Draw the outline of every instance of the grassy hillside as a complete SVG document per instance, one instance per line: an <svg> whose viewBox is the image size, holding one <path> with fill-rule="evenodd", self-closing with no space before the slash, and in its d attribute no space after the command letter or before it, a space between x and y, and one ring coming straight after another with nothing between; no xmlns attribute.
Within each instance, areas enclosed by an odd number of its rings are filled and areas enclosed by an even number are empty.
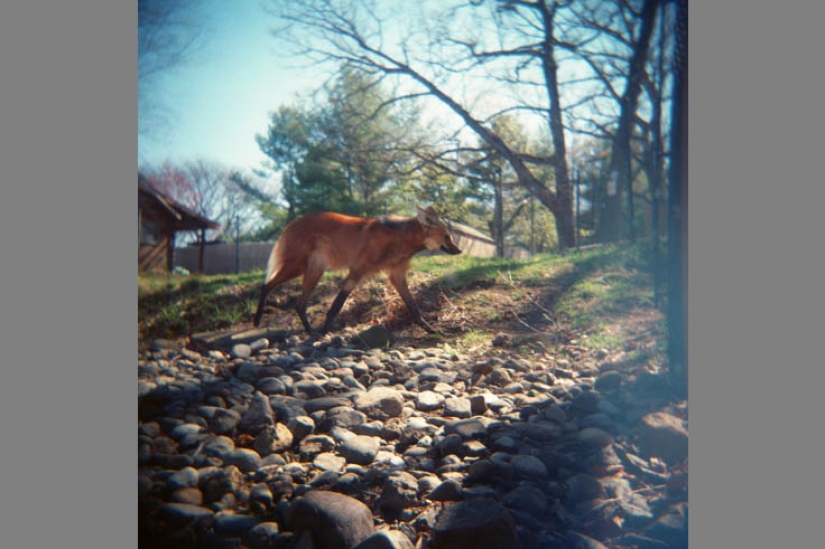
<svg viewBox="0 0 825 549"><path fill-rule="evenodd" d="M460 348L471 349L502 334L511 345L549 351L561 342L586 350L604 353L630 352L644 347L647 358L664 352L664 324L660 312L653 307L651 279L639 246L612 246L576 251L563 255L539 255L525 261L440 255L414 258L409 275L410 287L425 316L447 334L445 338ZM256 271L239 275L192 276L139 274L138 281L139 338L144 343L156 338L177 338L204 331L249 328L257 303L263 271ZM402 302L382 274L361 284L350 297L337 320L339 329L363 329L374 323L384 324L408 345L425 344L431 337L411 321ZM263 323L271 328L301 330L294 308L301 281L293 281L272 292ZM308 314L312 326L321 326L344 272L326 273L310 302Z"/></svg>

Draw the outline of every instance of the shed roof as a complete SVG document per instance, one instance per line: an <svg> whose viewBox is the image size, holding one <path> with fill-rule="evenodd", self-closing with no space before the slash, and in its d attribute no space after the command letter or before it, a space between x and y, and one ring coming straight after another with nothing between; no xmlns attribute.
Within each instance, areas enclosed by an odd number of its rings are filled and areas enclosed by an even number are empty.
<svg viewBox="0 0 825 549"><path fill-rule="evenodd" d="M472 238L494 244L496 243L490 236L474 228L466 225L454 222L449 222L448 225L453 232L459 233Z"/></svg>
<svg viewBox="0 0 825 549"><path fill-rule="evenodd" d="M174 219L175 230L183 231L187 231L203 229L220 229L221 225L213 221L206 218L167 196L153 187L145 177L139 173L138 176L138 183L139 193L142 193L155 202Z"/></svg>

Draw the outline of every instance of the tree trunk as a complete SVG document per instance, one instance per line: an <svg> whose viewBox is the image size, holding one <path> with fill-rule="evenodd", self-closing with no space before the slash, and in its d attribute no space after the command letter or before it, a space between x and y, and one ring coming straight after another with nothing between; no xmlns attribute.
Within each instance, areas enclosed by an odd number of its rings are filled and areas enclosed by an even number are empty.
<svg viewBox="0 0 825 549"><path fill-rule="evenodd" d="M204 263L205 241L205 229L202 228L200 232L200 238L198 258L198 263L197 270L198 274L202 274L204 269Z"/></svg>
<svg viewBox="0 0 825 549"><path fill-rule="evenodd" d="M544 35L542 64L547 92L550 104L549 122L554 150L554 167L556 182L556 189L557 205L552 210L556 218L556 226L559 245L563 250L576 247L576 235L574 225L573 192L568 170L564 129L562 120L557 75L557 67L554 55L554 12L548 7L546 2L541 2L540 8L544 24Z"/></svg>
<svg viewBox="0 0 825 549"><path fill-rule="evenodd" d="M631 161L630 138L632 133L641 85L641 80L645 65L659 0L645 0L641 16L640 34L635 46L630 60L627 86L621 101L619 123L613 142L604 207L598 232L598 240L602 242L616 242L622 239L622 224L621 205L624 191L629 192L631 182Z"/></svg>
<svg viewBox="0 0 825 549"><path fill-rule="evenodd" d="M653 100L653 109L649 134L650 148L648 167L648 179L651 192L651 221L652 251L651 270L653 274L654 296L654 304L657 308L661 306L662 298L661 294L662 268L660 256L661 246L661 217L663 192L662 188L663 176L663 154L664 146L662 133L661 120L663 102L665 38L665 16L663 12L660 16L660 42L655 81L651 81Z"/></svg>
<svg viewBox="0 0 825 549"><path fill-rule="evenodd" d="M677 15L674 63L674 89L671 138L670 190L668 204L668 263L669 267L668 290L668 323L669 343L668 347L669 375L674 387L686 395L688 374L687 337L687 260L688 199L687 195L688 177L687 169L688 125L688 105L687 84L688 49L687 44L688 0L679 0L676 4L678 11Z"/></svg>
<svg viewBox="0 0 825 549"><path fill-rule="evenodd" d="M501 166L496 163L493 170L494 188L494 217L493 221L494 227L493 235L495 240L496 252L496 257L500 258L504 256L504 230L503 207L503 192L502 171Z"/></svg>

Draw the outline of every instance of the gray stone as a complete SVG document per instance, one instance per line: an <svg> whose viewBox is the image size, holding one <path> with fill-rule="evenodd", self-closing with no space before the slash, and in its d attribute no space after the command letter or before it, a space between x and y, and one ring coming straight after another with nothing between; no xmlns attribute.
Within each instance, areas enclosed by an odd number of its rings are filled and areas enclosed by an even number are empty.
<svg viewBox="0 0 825 549"><path fill-rule="evenodd" d="M445 425L445 434L458 434L464 440L481 437L487 433L487 427L489 423L483 418L474 417L474 418L460 420L449 423Z"/></svg>
<svg viewBox="0 0 825 549"><path fill-rule="evenodd" d="M151 440L144 440L149 437L139 436L138 445L138 461L139 465L147 465L152 462L153 452Z"/></svg>
<svg viewBox="0 0 825 549"><path fill-rule="evenodd" d="M356 435L342 442L338 449L339 453L349 462L361 465L369 465L375 458L380 447L381 441L379 438L370 436Z"/></svg>
<svg viewBox="0 0 825 549"><path fill-rule="evenodd" d="M475 549L497 549L501 548L520 549L521 545L512 517L500 504L489 498L480 497L447 506L439 515L433 528L433 538L431 546L434 549L455 549L463 547L471 547Z"/></svg>
<svg viewBox="0 0 825 549"><path fill-rule="evenodd" d="M367 422L367 415L350 407L340 407L328 410L324 423L329 423L333 426L349 429L357 428Z"/></svg>
<svg viewBox="0 0 825 549"><path fill-rule="evenodd" d="M241 380L248 383L254 383L258 380L260 365L254 362L242 362L238 367L235 374L236 377Z"/></svg>
<svg viewBox="0 0 825 549"><path fill-rule="evenodd" d="M494 369L489 375L487 379L491 383L500 387L504 387L512 382L512 377L509 371L505 369Z"/></svg>
<svg viewBox="0 0 825 549"><path fill-rule="evenodd" d="M537 517L542 517L546 512L548 508L547 499L544 493L537 487L531 484L522 484L502 497L502 503L506 506L524 512L529 513Z"/></svg>
<svg viewBox="0 0 825 549"><path fill-rule="evenodd" d="M231 356L238 358L249 358L252 353L251 347L247 344L240 343L233 346L231 352Z"/></svg>
<svg viewBox="0 0 825 549"><path fill-rule="evenodd" d="M233 435L236 433L241 420L241 415L237 410L218 408L215 411L213 416L210 421L210 427L215 434L222 435Z"/></svg>
<svg viewBox="0 0 825 549"><path fill-rule="evenodd" d="M308 400L304 405L304 409L308 414L312 414L317 411L323 410L327 410L338 407L345 407L349 408L352 404L350 400L346 398L336 397L321 396Z"/></svg>
<svg viewBox="0 0 825 549"><path fill-rule="evenodd" d="M253 444L253 449L262 456L266 456L273 453L281 452L291 447L294 439L291 431L283 423L277 423L262 430L257 436Z"/></svg>
<svg viewBox="0 0 825 549"><path fill-rule="evenodd" d="M299 451L302 456L307 457L312 457L323 452L330 452L335 449L335 442L333 438L327 435L311 435L302 440L299 445Z"/></svg>
<svg viewBox="0 0 825 549"><path fill-rule="evenodd" d="M514 382L505 386L502 390L505 393L512 395L522 393L525 391L524 386L519 382Z"/></svg>
<svg viewBox="0 0 825 549"><path fill-rule="evenodd" d="M241 540L242 544L250 549L267 549L271 547L275 547L279 532L279 527L277 522L261 522L253 527L243 535Z"/></svg>
<svg viewBox="0 0 825 549"><path fill-rule="evenodd" d="M687 545L673 546L660 540L654 539L635 533L627 533L621 538L624 545L629 546L635 549L687 549Z"/></svg>
<svg viewBox="0 0 825 549"><path fill-rule="evenodd" d="M250 506L257 512L261 514L267 513L273 504L273 496L270 487L264 483L259 483L252 486L250 493Z"/></svg>
<svg viewBox="0 0 825 549"><path fill-rule="evenodd" d="M599 411L613 417L619 417L623 415L623 411L606 399L600 399L598 407Z"/></svg>
<svg viewBox="0 0 825 549"><path fill-rule="evenodd" d="M350 388L359 390L366 391L366 387L362 384L354 377L351 375L347 375L342 378L343 384Z"/></svg>
<svg viewBox="0 0 825 549"><path fill-rule="evenodd" d="M170 502L182 503L200 506L203 502L203 494L198 488L192 487L186 487L175 490L170 497Z"/></svg>
<svg viewBox="0 0 825 549"><path fill-rule="evenodd" d="M175 454L178 450L178 445L172 438L161 435L152 439L151 443L155 454Z"/></svg>
<svg viewBox="0 0 825 549"><path fill-rule="evenodd" d="M598 450L612 444L613 438L609 433L601 429L594 427L586 427L577 433L577 440L584 450Z"/></svg>
<svg viewBox="0 0 825 549"><path fill-rule="evenodd" d="M217 436L206 443L203 448L205 454L222 458L226 454L235 450L235 444L233 440L226 436Z"/></svg>
<svg viewBox="0 0 825 549"><path fill-rule="evenodd" d="M148 396L157 389L157 385L154 381L148 380L138 380L138 396L139 398Z"/></svg>
<svg viewBox="0 0 825 549"><path fill-rule="evenodd" d="M648 372L644 372L639 374L633 384L633 392L641 395L650 396L663 396L667 394L668 390L668 383L665 375L661 374L655 374Z"/></svg>
<svg viewBox="0 0 825 549"><path fill-rule="evenodd" d="M399 416L403 408L403 398L396 390L385 387L375 387L362 394L357 395L354 402L356 409L365 413L372 419L376 419L383 420Z"/></svg>
<svg viewBox="0 0 825 549"><path fill-rule="evenodd" d="M643 416L639 430L640 438L640 447L644 457L656 456L671 464L677 464L687 458L688 452L688 433L681 419L665 412L654 412Z"/></svg>
<svg viewBox="0 0 825 549"><path fill-rule="evenodd" d="M461 436L457 434L450 434L442 439L437 446L441 455L459 454L463 441Z"/></svg>
<svg viewBox="0 0 825 549"><path fill-rule="evenodd" d="M528 372L533 369L533 363L527 360L521 359L508 359L504 361L502 367L521 373Z"/></svg>
<svg viewBox="0 0 825 549"><path fill-rule="evenodd" d="M301 440L314 432L315 426L314 420L308 416L296 416L288 419L287 426L293 434L294 440Z"/></svg>
<svg viewBox="0 0 825 549"><path fill-rule="evenodd" d="M569 479L567 483L568 489L568 501L573 504L591 500L602 497L604 490L602 484L593 476L585 473L581 473Z"/></svg>
<svg viewBox="0 0 825 549"><path fill-rule="evenodd" d="M446 417L468 418L472 416L470 399L459 397L457 398L447 398L445 402L445 406L443 414Z"/></svg>
<svg viewBox="0 0 825 549"><path fill-rule="evenodd" d="M463 489L460 483L454 480L446 480L437 486L430 492L426 495L427 499L435 501L460 501L464 498Z"/></svg>
<svg viewBox="0 0 825 549"><path fill-rule="evenodd" d="M268 348L271 342L266 338L261 338L256 340L249 344L252 353L257 353L260 351Z"/></svg>
<svg viewBox="0 0 825 549"><path fill-rule="evenodd" d="M333 491L351 495L359 495L362 490L361 478L356 473L348 472L342 475L335 480L331 488Z"/></svg>
<svg viewBox="0 0 825 549"><path fill-rule="evenodd" d="M167 480L167 484L174 490L184 488L196 487L198 483L198 471L192 467L185 467L169 477Z"/></svg>
<svg viewBox="0 0 825 549"><path fill-rule="evenodd" d="M329 489L331 485L341 477L340 471L332 470L324 470L313 478L308 484L314 488Z"/></svg>
<svg viewBox="0 0 825 549"><path fill-rule="evenodd" d="M688 547L688 503L680 503L671 507L668 512L659 517L655 522L645 528L642 532L644 536L664 542L667 547L680 549Z"/></svg>
<svg viewBox="0 0 825 549"><path fill-rule="evenodd" d="M594 413L598 411L598 403L600 399L599 395L591 391L585 391L575 397L571 403L571 408L577 412L583 415Z"/></svg>
<svg viewBox="0 0 825 549"><path fill-rule="evenodd" d="M418 394L416 398L416 407L418 410L426 412L435 410L444 405L445 399L443 395L427 390Z"/></svg>
<svg viewBox="0 0 825 549"><path fill-rule="evenodd" d="M513 426L520 436L526 437L538 441L546 441L555 439L561 436L562 432L561 428L554 423L537 421L533 423L518 423Z"/></svg>
<svg viewBox="0 0 825 549"><path fill-rule="evenodd" d="M257 390L266 395L282 395L287 393L286 387L282 380L275 377L267 377L259 380L256 386Z"/></svg>
<svg viewBox="0 0 825 549"><path fill-rule="evenodd" d="M530 455L517 455L512 457L511 464L516 474L523 478L531 480L545 480L549 478L549 473L544 463L537 457Z"/></svg>
<svg viewBox="0 0 825 549"><path fill-rule="evenodd" d="M595 389L601 392L609 392L614 391L620 388L622 382L622 378L620 373L614 370L610 370L602 373L596 380L594 384Z"/></svg>
<svg viewBox="0 0 825 549"><path fill-rule="evenodd" d="M412 416L407 421L403 429L403 436L415 439L425 435L433 434L436 430L436 428L428 422L426 417L416 416Z"/></svg>
<svg viewBox="0 0 825 549"><path fill-rule="evenodd" d="M437 475L430 473L425 473L417 478L418 482L419 490L419 496L423 497L432 492L442 481Z"/></svg>
<svg viewBox="0 0 825 549"><path fill-rule="evenodd" d="M373 534L356 545L353 549L414 549L413 544L405 534L398 530L384 530Z"/></svg>
<svg viewBox="0 0 825 549"><path fill-rule="evenodd" d="M481 457L489 454L488 448L481 442L477 440L470 440L463 443L460 450L460 454L463 456L477 457Z"/></svg>
<svg viewBox="0 0 825 549"><path fill-rule="evenodd" d="M239 423L238 427L241 432L256 435L265 428L274 424L275 422L271 406L268 397L257 390L253 395L247 411L243 414Z"/></svg>
<svg viewBox="0 0 825 549"><path fill-rule="evenodd" d="M314 458L313 463L314 466L324 471L330 471L341 472L346 464L346 459L329 452L319 454Z"/></svg>
<svg viewBox="0 0 825 549"><path fill-rule="evenodd" d="M195 526L199 529L204 530L211 527L214 517L214 513L208 509L199 506L183 503L168 503L161 506L160 511L164 518L173 529L182 528L185 526Z"/></svg>
<svg viewBox="0 0 825 549"><path fill-rule="evenodd" d="M209 350L207 354L211 359L217 362L223 362L227 359L224 353L219 350Z"/></svg>
<svg viewBox="0 0 825 549"><path fill-rule="evenodd" d="M382 326L378 325L375 325L361 332L356 336L358 341L360 341L367 349L383 349L388 347L392 342L392 333Z"/></svg>
<svg viewBox="0 0 825 549"><path fill-rule="evenodd" d="M173 455L153 454L153 463L158 466L168 469L178 470L188 466L192 466L194 463L192 456L184 454Z"/></svg>
<svg viewBox="0 0 825 549"><path fill-rule="evenodd" d="M260 518L254 516L239 514L229 511L220 511L214 515L214 520L213 525L215 533L218 537L231 538L241 537L260 522Z"/></svg>
<svg viewBox="0 0 825 549"><path fill-rule="evenodd" d="M456 378L458 373L451 371L445 371L442 367L430 366L432 367L427 367L420 371L418 378L419 384L424 384L430 382L438 382L450 385Z"/></svg>
<svg viewBox="0 0 825 549"><path fill-rule="evenodd" d="M476 416L483 415L487 410L487 398L485 398L485 395L476 395L469 397L471 408L471 415Z"/></svg>
<svg viewBox="0 0 825 549"><path fill-rule="evenodd" d="M507 478L513 476L513 470L510 464L498 463L488 459L483 459L473 462L470 466L465 481L465 485L482 484L489 484L494 482L496 478Z"/></svg>
<svg viewBox="0 0 825 549"><path fill-rule="evenodd" d="M418 504L417 494L418 492L418 483L415 477L406 471L394 471L387 478L384 483L379 501L379 505L383 513L391 516L395 516L405 508Z"/></svg>
<svg viewBox="0 0 825 549"><path fill-rule="evenodd" d="M566 537L572 548L579 549L608 549L604 544L590 537L575 531L571 530L566 533Z"/></svg>
<svg viewBox="0 0 825 549"><path fill-rule="evenodd" d="M587 427L594 427L604 431L610 432L615 429L615 424L608 414L601 412L590 414L581 419L579 424L582 428Z"/></svg>
<svg viewBox="0 0 825 549"><path fill-rule="evenodd" d="M288 512L288 525L298 534L308 532L315 548L334 549L349 549L375 532L370 509L360 501L346 495L333 492L311 491L291 505Z"/></svg>
<svg viewBox="0 0 825 549"><path fill-rule="evenodd" d="M183 444L185 440L190 438L194 439L205 434L206 431L203 426L191 423L186 423L177 426L170 431L169 435L172 438Z"/></svg>
<svg viewBox="0 0 825 549"><path fill-rule="evenodd" d="M504 435L506 436L500 436L494 439L493 444L493 449L499 451L511 453L515 453L518 449L518 442L514 438Z"/></svg>
<svg viewBox="0 0 825 549"><path fill-rule="evenodd" d="M295 383L293 388L295 396L301 398L314 399L325 396L326 392L322 382L315 380L303 380Z"/></svg>
<svg viewBox="0 0 825 549"><path fill-rule="evenodd" d="M234 465L242 472L250 472L258 470L261 465L261 456L254 450L245 448L241 448L224 455L224 463L227 465Z"/></svg>

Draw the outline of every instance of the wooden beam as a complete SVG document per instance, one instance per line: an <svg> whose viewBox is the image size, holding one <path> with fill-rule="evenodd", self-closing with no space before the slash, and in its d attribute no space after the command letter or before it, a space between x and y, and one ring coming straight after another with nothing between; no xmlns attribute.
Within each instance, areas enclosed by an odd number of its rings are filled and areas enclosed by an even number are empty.
<svg viewBox="0 0 825 549"><path fill-rule="evenodd" d="M198 268L197 272L202 275L204 266L205 239L205 228L201 228L200 233L200 240L198 260Z"/></svg>

